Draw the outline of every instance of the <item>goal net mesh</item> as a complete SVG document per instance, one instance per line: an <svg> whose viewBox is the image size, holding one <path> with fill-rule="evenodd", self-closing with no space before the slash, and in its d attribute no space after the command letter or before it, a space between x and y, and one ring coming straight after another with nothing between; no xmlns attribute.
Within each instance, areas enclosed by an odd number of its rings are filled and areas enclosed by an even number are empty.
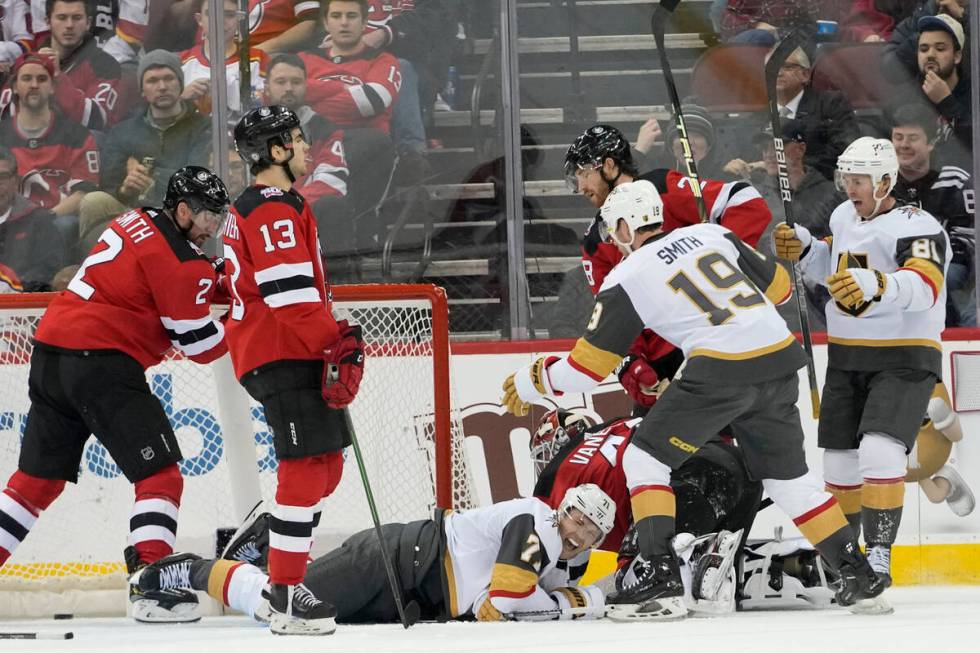
<svg viewBox="0 0 980 653"><path fill-rule="evenodd" d="M439 498L457 508L472 505L460 417L455 407L436 415L436 408L455 406L449 396L448 343L447 319L434 319L434 311L446 311L444 303L417 296L437 289L425 286L372 286L367 297L355 287L334 287L334 315L363 326L367 358L360 391L350 410L382 522L429 518ZM176 550L214 556L217 528L235 529L243 515L241 496L236 507L235 492L271 500L274 496L278 464L261 407L245 395L231 375L218 373L217 364L202 367L171 352L164 362L147 370L147 382L165 409L178 438L184 458L180 465L185 484L181 505ZM102 445L92 436L85 445L77 487L69 484L62 495L43 515L0 572L0 590L106 589L125 586L123 550L127 543L129 517L134 491ZM0 482L4 483L17 466L20 444L29 409L28 374L33 334L44 308L17 308L0 303ZM313 553L335 546L349 535L372 525L353 451L348 449L341 484L325 502ZM238 478L227 461L230 446L254 455L254 468ZM242 396L240 413L229 428L228 405L222 407L218 385ZM436 347L444 348L445 369L434 373ZM438 477L450 482L437 494Z"/></svg>

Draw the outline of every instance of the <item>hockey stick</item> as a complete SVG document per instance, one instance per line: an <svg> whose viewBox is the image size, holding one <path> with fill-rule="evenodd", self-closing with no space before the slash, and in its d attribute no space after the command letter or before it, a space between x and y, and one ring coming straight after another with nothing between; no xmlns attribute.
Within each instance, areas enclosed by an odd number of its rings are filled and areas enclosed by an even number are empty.
<svg viewBox="0 0 980 653"><path fill-rule="evenodd" d="M8 639L11 640L66 640L75 638L73 632L70 631L66 632L0 632L0 640Z"/></svg>
<svg viewBox="0 0 980 653"><path fill-rule="evenodd" d="M570 615L574 618L578 616L594 615L597 608L581 607L571 607L571 608L531 611L506 613L504 616L509 620L519 620L526 619L531 620L538 619L542 620L560 618L558 617Z"/></svg>
<svg viewBox="0 0 980 653"><path fill-rule="evenodd" d="M678 5L681 0L661 0L659 4L655 9L651 21L651 28L655 41L662 71L669 95L680 142L686 167L686 173L697 204L700 222L707 222L708 216L705 202L703 197L696 163L683 116L681 105L667 55L664 40L665 25L667 19Z"/></svg>
<svg viewBox="0 0 980 653"><path fill-rule="evenodd" d="M793 208L793 195L790 185L784 150L776 89L776 83L779 71L786 59L806 41L806 32L801 29L795 29L778 43L765 65L765 78L769 111L779 179L779 188L784 210L786 224L792 227L795 223ZM807 357L807 372L814 420L819 417L820 407L820 399L816 376L812 341L805 295L805 289L799 267L799 261L794 261L791 267L791 277L796 296L804 347Z"/></svg>
<svg viewBox="0 0 980 653"><path fill-rule="evenodd" d="M343 412L346 425L351 438L356 460L378 540L380 551L401 623L405 629L417 623L420 617L420 609L418 604L413 600L404 605L401 585L385 546L381 528L381 524L356 434L350 416L349 411L345 408Z"/></svg>
<svg viewBox="0 0 980 653"><path fill-rule="evenodd" d="M252 104L250 54L250 27L249 4L247 0L239 0L238 30L239 43L238 41L239 93L240 108L243 114L252 108Z"/></svg>

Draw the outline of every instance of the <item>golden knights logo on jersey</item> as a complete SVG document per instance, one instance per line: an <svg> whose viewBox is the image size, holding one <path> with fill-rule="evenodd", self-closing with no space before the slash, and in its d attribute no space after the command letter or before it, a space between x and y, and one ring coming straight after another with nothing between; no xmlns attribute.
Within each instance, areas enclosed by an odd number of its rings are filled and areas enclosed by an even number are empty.
<svg viewBox="0 0 980 653"><path fill-rule="evenodd" d="M843 272L850 268L870 269L869 262L869 257L868 253L852 252L845 250L839 254L836 272ZM847 307L839 301L834 300L835 305L840 311L855 317L861 316L871 305L871 301L861 302L852 307Z"/></svg>

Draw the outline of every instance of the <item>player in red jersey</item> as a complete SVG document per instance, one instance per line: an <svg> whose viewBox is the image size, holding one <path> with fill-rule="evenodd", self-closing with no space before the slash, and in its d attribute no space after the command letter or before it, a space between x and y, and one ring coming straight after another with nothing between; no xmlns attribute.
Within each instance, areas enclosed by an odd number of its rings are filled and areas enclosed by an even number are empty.
<svg viewBox="0 0 980 653"><path fill-rule="evenodd" d="M333 320L319 248L316 222L309 205L295 187L296 179L306 174L309 146L297 115L285 106L274 105L251 110L236 125L234 134L237 150L255 177L255 184L245 189L235 202L224 234L225 254L229 258L233 300L228 327L228 342L237 377L254 399L263 405L279 460L277 493L270 517L269 600L272 611L270 629L277 634L329 634L335 630L335 608L316 599L302 583L321 501L338 485L343 467L342 449L351 442L343 410L354 398L359 385L364 359L359 327Z"/></svg>
<svg viewBox="0 0 980 653"><path fill-rule="evenodd" d="M598 211L614 187L637 180L650 181L656 188L663 202L663 231L667 232L699 221L698 207L687 176L674 170L658 169L640 175L633 160L629 142L616 127L600 124L589 128L575 140L566 153L564 168L566 182L570 189L583 195ZM754 187L743 181L729 183L712 180L701 180L702 191L709 222L722 224L754 248L772 217L766 202ZM683 360L678 350L651 331L644 330L617 371L621 384L636 404L635 415L644 414L656 400L656 385L660 379L671 379ZM600 220L598 214L582 240L583 268L592 293L597 293L607 274L623 257L615 244L603 242L599 230Z"/></svg>
<svg viewBox="0 0 980 653"><path fill-rule="evenodd" d="M0 564L4 563L47 507L59 496L67 482L76 482L86 439L94 433L135 488L136 499L130 520L130 544L125 553L130 573L173 552L183 482L177 463L183 458L169 419L145 381L144 369L159 362L172 347L198 363L208 363L226 353L223 326L210 317L210 302L216 283L216 270L198 246L217 233L228 206L228 196L222 180L205 168L187 166L170 178L163 209L144 208L126 212L111 223L66 289L52 301L37 329L29 376L29 394L32 404L27 418L18 466L0 497ZM146 594L136 591L130 594L134 617L142 621L191 621L199 618L197 599L192 592L172 591Z"/></svg>
<svg viewBox="0 0 980 653"><path fill-rule="evenodd" d="M639 418L621 418L592 427L584 414L557 408L544 414L530 442L531 456L538 476L533 494L554 506L558 505L568 488L585 483L594 483L614 500L617 508L614 526L600 545L603 550L618 552L632 522L630 496L622 464L623 456ZM743 456L738 448L719 439L708 442L689 458L671 477L671 485L677 498L677 533L687 532L699 536L723 530L734 532L749 526L761 499L761 484L749 477Z"/></svg>

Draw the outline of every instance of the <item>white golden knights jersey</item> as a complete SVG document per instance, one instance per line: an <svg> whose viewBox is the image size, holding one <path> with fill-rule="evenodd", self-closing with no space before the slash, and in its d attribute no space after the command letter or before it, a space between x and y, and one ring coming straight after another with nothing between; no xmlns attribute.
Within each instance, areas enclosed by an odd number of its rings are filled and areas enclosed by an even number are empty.
<svg viewBox="0 0 980 653"><path fill-rule="evenodd" d="M936 219L929 213L913 206L899 206L870 220L863 220L856 212L851 201L846 201L836 208L830 219L831 236L822 241L814 241L801 261L801 268L809 281L825 285L829 274L849 268L874 269L886 274L904 270L916 273L913 279L927 285L933 299L932 305L925 310L913 311L894 303L871 301L848 308L834 300L826 305L829 365L837 369L869 371L896 368L926 369L941 375L941 354L940 335L945 323L947 290L944 282L949 263L950 244L948 236Z"/></svg>
<svg viewBox="0 0 980 653"><path fill-rule="evenodd" d="M780 378L797 371L805 362L805 355L773 306L787 300L792 292L788 275L782 267L741 241L734 233L717 224L697 224L650 239L613 269L602 284L586 333L566 359L559 360L547 369L552 388L558 391L585 391L611 373L643 328L649 328L683 351L688 363L683 377L693 380L757 383Z"/></svg>
<svg viewBox="0 0 980 653"><path fill-rule="evenodd" d="M556 609L556 602L548 595L551 591L569 585L567 574L561 572L559 558L562 547L558 530L555 510L538 498L523 498L465 511L446 511L443 527L446 555L444 562L448 608L452 617L472 612L479 620L500 620L504 614Z"/></svg>

